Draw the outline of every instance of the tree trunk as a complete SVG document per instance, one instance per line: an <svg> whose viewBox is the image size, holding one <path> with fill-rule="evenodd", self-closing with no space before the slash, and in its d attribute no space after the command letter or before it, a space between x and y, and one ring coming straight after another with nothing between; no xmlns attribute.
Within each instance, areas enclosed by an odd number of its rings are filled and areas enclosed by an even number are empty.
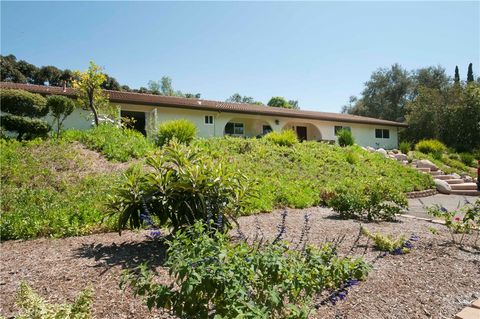
<svg viewBox="0 0 480 319"><path fill-rule="evenodd" d="M98 114L96 109L94 105L94 89L90 89L92 90L89 90L88 95L89 103L89 107L92 112L94 116L95 126L98 126L99 124Z"/></svg>

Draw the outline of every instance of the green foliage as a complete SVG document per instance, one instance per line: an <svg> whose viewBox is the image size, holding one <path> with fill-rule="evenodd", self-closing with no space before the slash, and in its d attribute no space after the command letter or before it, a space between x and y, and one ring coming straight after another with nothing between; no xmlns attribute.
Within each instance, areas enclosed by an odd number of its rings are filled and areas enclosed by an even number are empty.
<svg viewBox="0 0 480 319"><path fill-rule="evenodd" d="M162 146L167 144L174 139L181 143L188 144L194 139L197 133L197 129L194 123L188 120L182 119L180 120L174 120L165 122L160 125L157 132L156 141L157 145Z"/></svg>
<svg viewBox="0 0 480 319"><path fill-rule="evenodd" d="M475 167L475 159L473 154L464 152L465 153L460 153L459 155L462 163L466 165L466 166Z"/></svg>
<svg viewBox="0 0 480 319"><path fill-rule="evenodd" d="M470 169L464 164L460 161L455 159L455 154L452 159L451 154L443 154L440 158L436 158L430 154L425 154L421 152L416 151L410 153L410 158L421 159L427 159L436 165L439 169L448 174L455 173L460 174L465 173L469 173Z"/></svg>
<svg viewBox="0 0 480 319"><path fill-rule="evenodd" d="M80 293L72 304L64 304L60 305L54 304L49 304L41 297L32 290L26 282L21 282L17 295L16 304L22 309L21 314L15 317L17 319L86 319L94 318L91 313L92 304L93 290L89 288L86 289Z"/></svg>
<svg viewBox="0 0 480 319"><path fill-rule="evenodd" d="M266 134L263 138L268 141L277 145L282 146L288 146L288 147L292 146L297 143L298 143L298 138L296 133L292 130L285 130L281 132L271 132Z"/></svg>
<svg viewBox="0 0 480 319"><path fill-rule="evenodd" d="M335 212L339 213L342 218L364 219L368 221L374 221L385 220L390 221L395 219L395 215L400 213L404 209L408 208L408 203L404 194L394 188L381 183L376 183L365 187L361 189L343 186L340 186L336 188L331 198L327 200L327 205L332 208Z"/></svg>
<svg viewBox="0 0 480 319"><path fill-rule="evenodd" d="M1 117L1 125L5 130L18 133L18 139L32 139L36 137L44 137L51 129L50 125L39 118L46 115L48 112L48 108L46 105L46 100L40 95L21 90L0 89L0 104L4 113Z"/></svg>
<svg viewBox="0 0 480 319"><path fill-rule="evenodd" d="M14 140L0 140L0 173L2 184L0 191L1 204L0 225L0 240L33 238L42 236L57 237L84 235L106 230L113 230L115 226L110 223L101 223L103 216L102 210L106 202L105 196L117 182L117 174L97 173L90 171L90 162L82 159L82 155L69 143L59 140L19 142Z"/></svg>
<svg viewBox="0 0 480 319"><path fill-rule="evenodd" d="M308 142L298 143L288 148L273 144L261 139L215 138L196 140L192 145L200 147L203 153L214 159L228 160L230 167L243 173L249 180L258 185L258 197L253 198L250 203L250 211L270 211L276 207L283 206L302 208L324 204L324 195L332 192L339 185L348 185L351 190L362 190L369 185L380 183L388 185L395 185L396 192L405 192L428 189L433 187L433 181L430 176L418 172L389 159L383 158L355 147L342 148L338 146L314 142ZM352 152L357 155L359 161L352 165L347 160L347 155Z"/></svg>
<svg viewBox="0 0 480 319"><path fill-rule="evenodd" d="M477 238L474 244L475 247L479 237L480 232L477 227L480 227L480 199L472 203L468 203L459 210L448 210L442 206L436 205L429 207L428 212L431 215L443 219L451 235L452 243L461 245L463 244L464 234L471 233L475 228L477 232ZM456 236L456 234L461 234L460 240Z"/></svg>
<svg viewBox="0 0 480 319"><path fill-rule="evenodd" d="M124 162L137 158L141 158L151 153L155 150L155 145L139 132L128 128L123 129L110 124L104 123L87 131L67 130L63 135L66 140L74 141L75 140L80 142L90 149L97 151L110 160Z"/></svg>
<svg viewBox="0 0 480 319"><path fill-rule="evenodd" d="M161 225L169 226L176 230L192 224L198 220L208 221L215 220L217 228L227 230L230 226L229 217L235 217L242 213L247 195L252 196L252 190L247 183L245 177L239 173L228 169L227 165L219 161L213 161L195 147L187 147L173 142L171 146L165 147L159 156L147 158L147 164L149 168L146 173L141 172L139 168L132 168L125 174L125 183L119 187L111 200L111 211L114 216L118 215L119 229L123 229L128 225L133 228L139 228L146 216L150 214L157 217Z"/></svg>
<svg viewBox="0 0 480 319"><path fill-rule="evenodd" d="M410 252L410 248L406 247L407 245L407 240L405 235L400 236L399 238L395 238L391 235L384 235L380 233L372 233L368 230L362 226L361 230L362 234L374 241L375 248L381 251L392 253L400 252L404 254Z"/></svg>
<svg viewBox="0 0 480 319"><path fill-rule="evenodd" d="M99 126L99 111L103 108L107 107L109 98L108 97L103 90L101 86L107 79L105 74L103 73L103 69L92 61L90 61L89 67L85 72L77 71L74 72L74 77L73 86L76 90L78 101L84 107L90 109L94 117L95 126Z"/></svg>
<svg viewBox="0 0 480 319"><path fill-rule="evenodd" d="M416 150L426 154L431 154L434 158L439 159L441 158L443 153L447 150L446 146L444 144L437 140L431 139L427 140L422 140L418 142L415 146Z"/></svg>
<svg viewBox="0 0 480 319"><path fill-rule="evenodd" d="M404 154L408 154L408 153L411 149L411 143L406 141L402 141L399 146L400 151Z"/></svg>
<svg viewBox="0 0 480 319"><path fill-rule="evenodd" d="M359 159L359 157L358 152L353 149L349 149L346 154L346 160L349 164L354 165L358 163Z"/></svg>
<svg viewBox="0 0 480 319"><path fill-rule="evenodd" d="M267 104L268 106L275 107L285 108L294 109L299 109L298 102L299 101L291 100L287 101L284 97L274 96L276 97L272 97Z"/></svg>
<svg viewBox="0 0 480 319"><path fill-rule="evenodd" d="M350 146L354 144L355 142L354 138L350 130L345 129L341 129L337 134L338 138L338 142L341 147Z"/></svg>
<svg viewBox="0 0 480 319"><path fill-rule="evenodd" d="M231 242L228 236L219 232L211 234L208 225L198 222L193 227L182 232L178 232L169 244L168 258L165 265L175 280L175 285L169 286L155 283L153 273L142 267L139 274L125 273L121 285L131 287L135 295L141 295L149 308L164 308L183 318L307 318L316 296L325 290L338 288L349 279L365 279L370 268L363 259L340 258L333 247L327 243L319 248L309 247L303 252L289 249L289 244L285 242L275 242L250 246L245 241Z"/></svg>
<svg viewBox="0 0 480 319"><path fill-rule="evenodd" d="M59 136L62 125L65 119L73 112L75 108L75 104L73 100L67 97L63 96L56 95L52 95L47 98L47 102L46 104L52 115L56 123L57 133L57 137Z"/></svg>

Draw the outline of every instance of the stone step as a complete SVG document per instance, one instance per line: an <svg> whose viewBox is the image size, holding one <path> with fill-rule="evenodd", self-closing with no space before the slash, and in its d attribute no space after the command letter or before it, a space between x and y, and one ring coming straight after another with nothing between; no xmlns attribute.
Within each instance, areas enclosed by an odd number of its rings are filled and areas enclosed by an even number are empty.
<svg viewBox="0 0 480 319"><path fill-rule="evenodd" d="M480 318L480 309L472 308L474 307L467 307L463 309L463 310L456 314L455 319L476 319Z"/></svg>
<svg viewBox="0 0 480 319"><path fill-rule="evenodd" d="M453 176L449 175L438 175L433 177L436 179L445 180L449 180L454 178Z"/></svg>
<svg viewBox="0 0 480 319"><path fill-rule="evenodd" d="M452 190L477 190L477 184L475 183L462 183L460 184L451 184L450 186Z"/></svg>
<svg viewBox="0 0 480 319"><path fill-rule="evenodd" d="M443 172L439 170L437 171L429 171L429 174L433 176L443 175Z"/></svg>
<svg viewBox="0 0 480 319"><path fill-rule="evenodd" d="M474 190L453 190L453 188L450 192L450 194L460 195L473 196L480 196L480 191Z"/></svg>
<svg viewBox="0 0 480 319"><path fill-rule="evenodd" d="M415 167L416 170L423 172L430 172L430 168L421 168Z"/></svg>
<svg viewBox="0 0 480 319"><path fill-rule="evenodd" d="M449 184L461 184L465 182L463 179L454 179L456 178L447 180L445 181Z"/></svg>
<svg viewBox="0 0 480 319"><path fill-rule="evenodd" d="M478 299L472 303L471 307L475 308L480 309L480 299Z"/></svg>

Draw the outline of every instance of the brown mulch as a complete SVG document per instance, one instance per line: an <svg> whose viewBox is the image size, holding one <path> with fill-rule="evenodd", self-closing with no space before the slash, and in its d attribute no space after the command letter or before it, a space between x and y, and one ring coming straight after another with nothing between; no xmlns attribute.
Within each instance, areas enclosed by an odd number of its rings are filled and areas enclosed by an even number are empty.
<svg viewBox="0 0 480 319"><path fill-rule="evenodd" d="M286 238L295 246L302 233L305 213L309 214L311 228L308 235L309 244L318 245L326 241L339 241L338 250L341 255L352 251L356 255L362 255L374 265L367 280L351 288L347 298L334 305L323 305L313 314L312 318L451 318L467 304L480 296L480 251L470 248L461 248L445 244L450 238L444 226L408 218L400 218L399 222L367 224L363 225L370 230L397 235L417 234L420 238L411 253L404 255L389 255L379 258L379 253L372 248L370 243L366 249L367 240L363 238L352 248L359 230L359 222L335 219L330 210L321 208L312 208L301 210L288 210L286 221ZM166 314L159 311L149 312L144 305L129 292L119 290L119 276L122 269L131 268L148 261L164 281L168 280L166 269L162 265L165 255L165 248L161 243L145 239L146 232L125 232L120 235L113 233L62 239L40 239L28 241L11 241L0 244L0 313L7 317L15 314L17 310L14 304L15 292L21 280L25 280L40 294L52 302L72 301L76 294L88 285L92 285L95 291L93 311L96 318L171 318ZM281 210L274 213L239 218L241 229L248 237L261 236L274 239L281 219ZM439 234L433 235L428 228L438 229ZM466 241L472 242L475 237L469 236Z"/></svg>

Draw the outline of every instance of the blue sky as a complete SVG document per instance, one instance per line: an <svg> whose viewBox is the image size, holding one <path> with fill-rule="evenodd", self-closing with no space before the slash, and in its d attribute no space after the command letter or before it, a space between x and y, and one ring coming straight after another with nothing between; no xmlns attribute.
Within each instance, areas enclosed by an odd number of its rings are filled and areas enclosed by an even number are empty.
<svg viewBox="0 0 480 319"><path fill-rule="evenodd" d="M397 62L408 69L441 64L452 76L455 65L459 65L462 79L466 78L467 63L473 62L475 74L480 74L480 2L261 2L67 2L9 2L1 1L1 54L13 54L36 65L54 65L61 68L86 69L89 60L93 60L121 83L137 88L166 74L172 78L175 89L202 94L202 98L224 100L235 92L266 102L272 96L283 96L289 99L298 99L301 109L338 112L351 95L358 95L374 70Z"/></svg>

